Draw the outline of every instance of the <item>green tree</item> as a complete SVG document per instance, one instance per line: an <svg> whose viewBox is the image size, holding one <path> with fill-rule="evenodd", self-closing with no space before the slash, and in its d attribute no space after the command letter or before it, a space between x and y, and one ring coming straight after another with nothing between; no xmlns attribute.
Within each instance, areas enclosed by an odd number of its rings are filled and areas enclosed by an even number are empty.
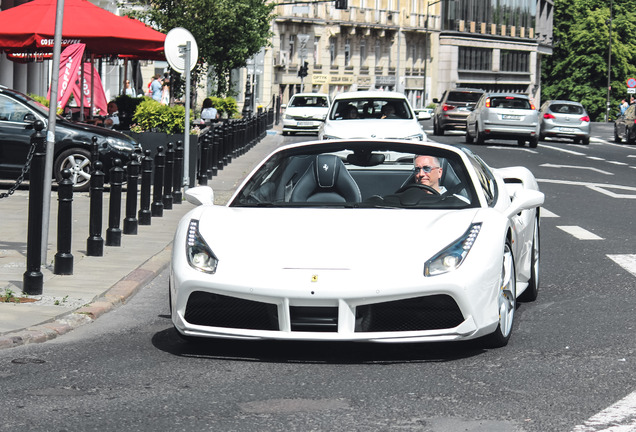
<svg viewBox="0 0 636 432"><path fill-rule="evenodd" d="M579 101L585 106L593 120L603 120L605 116L608 84L608 59L610 35L610 3L605 0L555 0L554 17L554 53L544 61L542 75L542 87L543 99L566 99ZM626 80L631 77L636 77L636 44L633 37L636 30L635 17L636 0L619 1L613 0L611 35L610 118L615 118L618 102L626 96Z"/></svg>
<svg viewBox="0 0 636 432"><path fill-rule="evenodd" d="M270 29L275 5L264 0L138 0L137 4L146 6L145 11L133 13L136 17L141 18L166 34L171 28L182 27L191 32L198 46L200 71L206 73L211 69L214 73L216 85L216 95L225 96L231 92L230 72L236 68L244 67L248 59L257 53L264 47L270 45L273 34Z"/></svg>

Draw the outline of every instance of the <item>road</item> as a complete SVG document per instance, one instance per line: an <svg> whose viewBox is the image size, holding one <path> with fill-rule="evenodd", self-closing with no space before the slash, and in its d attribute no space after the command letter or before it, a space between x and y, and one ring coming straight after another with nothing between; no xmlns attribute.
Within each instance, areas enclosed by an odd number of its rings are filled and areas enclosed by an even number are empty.
<svg viewBox="0 0 636 432"><path fill-rule="evenodd" d="M128 303L90 324L49 342L0 351L0 387L5 407L0 431L195 431L436 431L541 432L636 431L636 314L633 300L636 283L636 223L636 147L611 143L611 128L599 124L589 147L554 141L540 143L538 149L520 148L512 141L488 142L483 146L468 146L493 166L524 165L534 172L547 199L542 213L541 287L537 302L520 304L511 341L506 348L488 351L470 343L419 345L395 345L214 341L199 345L186 344L175 335L168 313L166 272L142 290ZM430 139L457 144L465 141L461 133L435 137L429 132ZM314 138L297 136L285 138L289 142Z"/></svg>

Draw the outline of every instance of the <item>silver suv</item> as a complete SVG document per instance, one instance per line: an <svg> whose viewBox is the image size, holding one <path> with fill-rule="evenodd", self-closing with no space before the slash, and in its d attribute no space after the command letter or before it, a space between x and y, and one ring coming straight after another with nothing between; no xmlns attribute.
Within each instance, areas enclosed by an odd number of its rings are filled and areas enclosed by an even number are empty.
<svg viewBox="0 0 636 432"><path fill-rule="evenodd" d="M467 118L466 143L472 143L475 139L477 144L483 144L485 140L496 138L510 140L516 140L521 147L527 141L532 148L537 147L539 136L539 120L538 112L528 96L512 93L486 93L481 98L474 109Z"/></svg>
<svg viewBox="0 0 636 432"><path fill-rule="evenodd" d="M484 90L473 88L457 88L445 92L440 100L434 98L433 102L438 104L433 114L433 119L434 135L444 135L445 130L458 129L466 129L466 119L470 112L484 93Z"/></svg>

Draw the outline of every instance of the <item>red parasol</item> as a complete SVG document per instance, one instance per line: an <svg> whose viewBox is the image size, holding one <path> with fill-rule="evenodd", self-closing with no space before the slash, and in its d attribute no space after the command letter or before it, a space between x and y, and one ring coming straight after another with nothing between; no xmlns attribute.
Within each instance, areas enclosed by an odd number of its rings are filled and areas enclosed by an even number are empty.
<svg viewBox="0 0 636 432"><path fill-rule="evenodd" d="M132 58L165 60L163 51L166 36L137 20L113 14L85 0L65 0L62 36L62 47L77 43L84 43L88 52L97 56L105 56L112 55ZM0 12L0 49L8 53L32 53L36 56L53 51L57 0L36 0Z"/></svg>

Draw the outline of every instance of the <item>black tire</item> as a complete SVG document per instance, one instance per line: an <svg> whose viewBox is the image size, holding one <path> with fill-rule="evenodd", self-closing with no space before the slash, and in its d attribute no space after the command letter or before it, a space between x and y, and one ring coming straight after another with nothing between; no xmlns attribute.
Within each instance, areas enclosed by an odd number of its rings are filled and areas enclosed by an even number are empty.
<svg viewBox="0 0 636 432"><path fill-rule="evenodd" d="M90 188L91 154L88 150L79 148L72 148L64 151L54 160L53 171L55 178L58 183L62 181L62 171L68 168L71 172L71 179L73 182L73 188L74 192L87 192Z"/></svg>
<svg viewBox="0 0 636 432"><path fill-rule="evenodd" d="M525 140L523 139L519 139L518 138L517 143L519 147L523 147L525 144Z"/></svg>
<svg viewBox="0 0 636 432"><path fill-rule="evenodd" d="M590 143L590 137L585 137L583 138L582 139L582 144L585 145L589 145Z"/></svg>
<svg viewBox="0 0 636 432"><path fill-rule="evenodd" d="M531 260L531 275L526 290L517 299L524 302L536 301L538 295L540 279L540 219L538 213L535 219L535 227L533 232L533 236Z"/></svg>
<svg viewBox="0 0 636 432"><path fill-rule="evenodd" d="M634 133L632 129L626 129L625 134L626 139L626 143L631 145L636 143L636 133Z"/></svg>
<svg viewBox="0 0 636 432"><path fill-rule="evenodd" d="M516 270L510 242L506 241L502 266L501 287L499 296L501 303L499 306L499 312L500 316L499 323L495 331L483 338L484 345L488 348L499 348L507 345L512 333L514 322L514 318L516 307ZM506 316L502 319L501 314L503 306Z"/></svg>
<svg viewBox="0 0 636 432"><path fill-rule="evenodd" d="M617 130L615 125L614 130L614 142L617 143L621 143L622 141L621 137L618 135Z"/></svg>
<svg viewBox="0 0 636 432"><path fill-rule="evenodd" d="M531 137L529 141L529 147L531 148L535 148L539 145L538 144L539 141L537 137Z"/></svg>
<svg viewBox="0 0 636 432"><path fill-rule="evenodd" d="M438 136L443 135L443 130L441 130L439 126L437 121L434 121L433 128L434 132L434 135Z"/></svg>
<svg viewBox="0 0 636 432"><path fill-rule="evenodd" d="M472 144L474 142L474 138L473 137L470 133L468 127L466 130L465 142L469 144Z"/></svg>
<svg viewBox="0 0 636 432"><path fill-rule="evenodd" d="M477 124L475 128L476 136L476 144L481 145L483 145L485 141L483 134L479 132L479 129Z"/></svg>

